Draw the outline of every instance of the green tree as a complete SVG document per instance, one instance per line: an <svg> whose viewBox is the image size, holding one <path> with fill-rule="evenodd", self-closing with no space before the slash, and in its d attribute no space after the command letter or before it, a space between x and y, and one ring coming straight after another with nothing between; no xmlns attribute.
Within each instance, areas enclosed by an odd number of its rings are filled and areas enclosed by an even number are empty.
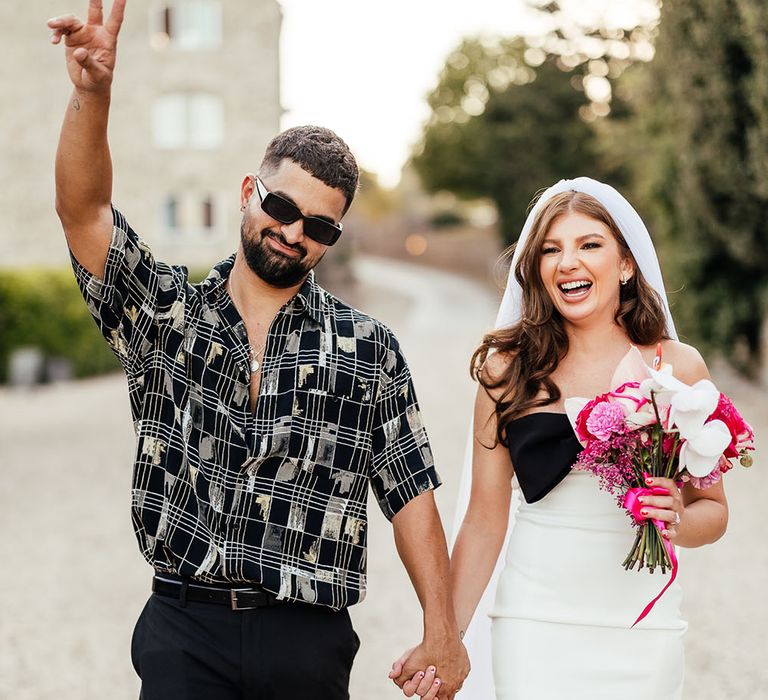
<svg viewBox="0 0 768 700"><path fill-rule="evenodd" d="M508 39L491 43L467 39L448 58L437 86L427 99L433 111L413 160L414 166L428 191L448 190L463 198L490 198L497 208L501 233L506 243L514 241L519 233L532 197L537 191L564 177L595 174L593 131L579 116L579 110L588 104L584 93L574 88L576 76L558 69L555 57L547 56L539 49L530 49L522 39Z"/></svg>
<svg viewBox="0 0 768 700"><path fill-rule="evenodd" d="M664 4L654 62L625 74L619 92L634 112L627 122L618 124L614 150L623 153L633 177L636 194L658 240L669 288L682 290L672 295L673 309L682 335L704 348L720 350L746 372L754 373L760 365L761 331L764 325L768 293L768 34L768 7L763 0L681 0Z"/></svg>

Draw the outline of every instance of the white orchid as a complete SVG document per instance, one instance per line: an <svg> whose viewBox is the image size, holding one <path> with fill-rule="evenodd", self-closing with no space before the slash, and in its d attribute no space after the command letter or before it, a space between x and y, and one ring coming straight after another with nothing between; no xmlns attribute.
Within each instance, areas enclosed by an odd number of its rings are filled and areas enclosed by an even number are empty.
<svg viewBox="0 0 768 700"><path fill-rule="evenodd" d="M670 404L670 422L679 429L682 438L689 439L700 431L709 417L717 407L720 394L712 382L703 378L691 387L679 381L680 386L671 397Z"/></svg>
<svg viewBox="0 0 768 700"><path fill-rule="evenodd" d="M652 393L657 404L669 405L673 395L690 387L673 376L673 370L672 366L667 364L658 370L647 368L650 376L640 383L640 391L643 396L650 400Z"/></svg>
<svg viewBox="0 0 768 700"><path fill-rule="evenodd" d="M704 379L691 386L675 380L675 390L670 395L670 424L678 429L682 442L680 454L680 469L685 468L693 477L705 477L714 470L721 456L731 441L730 432L725 424L719 420L707 421L717 407L720 393L711 381ZM673 382L667 382L668 387Z"/></svg>
<svg viewBox="0 0 768 700"><path fill-rule="evenodd" d="M685 438L679 453L680 469L686 469L691 476L699 478L706 477L715 469L724 451L730 442L731 436L727 426L721 420L713 420L701 426L699 430Z"/></svg>

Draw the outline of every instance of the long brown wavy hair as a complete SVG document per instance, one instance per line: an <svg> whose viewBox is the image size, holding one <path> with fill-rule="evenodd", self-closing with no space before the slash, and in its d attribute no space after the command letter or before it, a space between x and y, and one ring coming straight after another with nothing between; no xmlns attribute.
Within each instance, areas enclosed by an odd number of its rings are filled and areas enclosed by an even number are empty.
<svg viewBox="0 0 768 700"><path fill-rule="evenodd" d="M620 302L614 318L635 345L652 345L669 336L663 302L658 294L643 277L620 230L607 210L598 200L582 192L568 191L553 196L538 212L514 273L523 290L521 320L510 327L495 330L485 335L471 358L470 372L491 396L491 390L504 389L496 401L497 440L506 446L505 429L509 422L525 413L557 402L562 394L550 377L569 350L569 344L562 317L555 307L546 290L540 274L540 259L543 242L555 221L565 214L576 212L603 223L611 232L618 243L623 258L633 261L634 272L626 284L620 288ZM501 375L493 376L482 369L490 352L504 353L510 359Z"/></svg>

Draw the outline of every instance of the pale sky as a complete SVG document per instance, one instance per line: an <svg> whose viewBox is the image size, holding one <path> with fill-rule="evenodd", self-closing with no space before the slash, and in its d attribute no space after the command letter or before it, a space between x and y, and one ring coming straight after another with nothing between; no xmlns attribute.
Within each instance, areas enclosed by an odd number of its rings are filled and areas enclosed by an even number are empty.
<svg viewBox="0 0 768 700"><path fill-rule="evenodd" d="M330 127L349 143L364 168L376 173L384 185L396 185L400 170L429 113L425 98L436 82L447 55L467 35L511 36L524 33L533 25L523 0L388 0L384 3L365 0L280 0L284 14L281 54L281 77L282 102L286 111L282 127L313 123ZM578 0L578 11L588 16L611 14L615 20L643 4L647 0ZM566 0L563 5L575 5L577 0Z"/></svg>

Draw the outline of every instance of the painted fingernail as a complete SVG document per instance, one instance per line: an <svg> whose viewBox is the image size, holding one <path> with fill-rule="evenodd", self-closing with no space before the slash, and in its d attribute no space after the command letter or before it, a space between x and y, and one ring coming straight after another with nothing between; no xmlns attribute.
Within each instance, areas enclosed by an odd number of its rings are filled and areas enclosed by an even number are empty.
<svg viewBox="0 0 768 700"><path fill-rule="evenodd" d="M647 477L646 480L649 484L653 483L653 478L649 477Z"/></svg>
<svg viewBox="0 0 768 700"><path fill-rule="evenodd" d="M434 673L436 671L436 667L432 666L431 666L427 668L430 673Z"/></svg>
<svg viewBox="0 0 768 700"><path fill-rule="evenodd" d="M434 684L435 686L439 686L441 682L440 682L439 678L438 680L435 680Z"/></svg>
<svg viewBox="0 0 768 700"><path fill-rule="evenodd" d="M417 675L420 679L424 677L425 675L425 673L423 672L419 672Z"/></svg>
<svg viewBox="0 0 768 700"><path fill-rule="evenodd" d="M647 516L648 515L648 511L644 509L640 511L643 516Z"/></svg>

